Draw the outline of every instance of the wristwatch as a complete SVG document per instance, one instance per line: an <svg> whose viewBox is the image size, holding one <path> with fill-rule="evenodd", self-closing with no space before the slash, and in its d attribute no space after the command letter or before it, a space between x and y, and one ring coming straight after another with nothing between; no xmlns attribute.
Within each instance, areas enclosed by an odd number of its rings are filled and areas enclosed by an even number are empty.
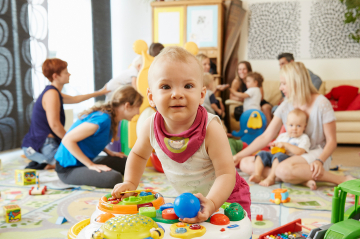
<svg viewBox="0 0 360 239"><path fill-rule="evenodd" d="M322 164L323 166L324 162L320 159L316 159L315 161L320 161Z"/></svg>

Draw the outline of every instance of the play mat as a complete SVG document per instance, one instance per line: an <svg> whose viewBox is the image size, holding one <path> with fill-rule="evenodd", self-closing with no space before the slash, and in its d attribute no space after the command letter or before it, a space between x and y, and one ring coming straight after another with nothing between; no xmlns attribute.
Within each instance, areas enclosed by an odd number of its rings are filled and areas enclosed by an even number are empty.
<svg viewBox="0 0 360 239"><path fill-rule="evenodd" d="M91 216L100 197L107 193L111 192L111 189L104 189L86 186L67 185L60 182L55 171L39 171L41 185L47 185L48 189L45 195L33 196L29 195L30 186L20 186L15 184L14 169L23 169L28 161L20 156L22 152L17 150L10 158L2 159L2 168L0 172L0 190L1 194L0 205L16 204L21 207L21 221L14 223L5 223L4 212L0 211L0 238L21 238L25 236L29 239L34 238L67 238L68 231L74 224ZM268 188L250 183L252 203L251 210L254 239L261 234L300 217L304 225L310 228L315 228L330 222L331 199L333 192L333 185L319 184L317 191L311 191L305 187L286 184L277 184ZM167 180L164 174L156 172L153 168L149 167L145 171L140 184L140 188L145 189L149 188L162 194L165 198L165 202L173 202L177 195ZM271 191L276 188L287 188L291 198L289 203L277 205L269 202ZM351 174L359 179L360 173L360 168L347 168L343 167L335 173L342 174ZM347 207L354 205L354 199L350 195L347 199ZM67 221L60 225L56 224L58 217L65 217ZM264 221L255 221L257 214L263 214ZM247 179L247 176L239 171L240 175Z"/></svg>

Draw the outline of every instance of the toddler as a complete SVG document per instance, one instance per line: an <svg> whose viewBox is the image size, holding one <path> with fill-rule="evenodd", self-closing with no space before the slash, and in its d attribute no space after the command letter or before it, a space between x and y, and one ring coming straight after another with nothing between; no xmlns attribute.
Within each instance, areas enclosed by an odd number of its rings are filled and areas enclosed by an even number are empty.
<svg viewBox="0 0 360 239"><path fill-rule="evenodd" d="M111 194L117 198L127 197L132 194L121 195L121 192L135 190L138 186L149 156L154 149L161 163L166 176L174 188L179 194L187 192L196 193L195 196L199 198L202 208L194 218L182 218L181 220L187 223L195 223L205 221L226 202L239 202L250 217L250 196L249 187L245 180L239 176L234 167L230 147L225 133L217 116L207 113L202 105L206 94L206 89L203 85L203 68L194 56L181 47L166 47L154 60L149 70L148 77L149 88L147 94L150 105L158 110L155 114L148 118L143 125L142 136L138 138L128 157L124 177L124 182L116 185Z"/></svg>
<svg viewBox="0 0 360 239"><path fill-rule="evenodd" d="M110 92L106 94L105 102L111 101L111 97L116 90L120 87L126 85L132 85L136 90L136 80L143 63L142 56L137 56L133 61L130 67L127 69L123 71L116 77L115 77L109 81L106 85L106 89L110 91Z"/></svg>
<svg viewBox="0 0 360 239"><path fill-rule="evenodd" d="M232 94L236 92L237 95L243 99L244 99L244 102L242 107L237 107L237 109L234 114L236 119L240 119L242 113L250 109L256 109L260 111L261 111L260 103L261 101L262 96L261 92L260 87L262 87L263 79L262 75L256 72L251 72L247 74L246 81L246 85L247 89L244 93L240 92L238 92L232 88L230 88L230 93Z"/></svg>
<svg viewBox="0 0 360 239"><path fill-rule="evenodd" d="M222 102L216 99L214 92L216 89L215 85L214 78L211 74L206 72L205 74L204 72L204 85L206 88L206 93L203 105L207 111L207 112L218 115L221 119L225 117L225 110L224 106Z"/></svg>
<svg viewBox="0 0 360 239"><path fill-rule="evenodd" d="M308 136L304 133L307 123L307 116L305 112L299 109L295 109L289 113L287 117L286 128L287 132L280 134L275 141L271 143L271 147L276 147L285 149L286 154L280 152L273 154L269 153L271 152L263 151L259 152L255 157L255 167L254 174L248 180L253 182L258 183L263 186L269 186L275 184L275 171L278 164L289 157L295 155L301 155L309 152L310 144L310 140ZM263 169L267 166L271 167L271 171L266 179L262 181L262 175Z"/></svg>

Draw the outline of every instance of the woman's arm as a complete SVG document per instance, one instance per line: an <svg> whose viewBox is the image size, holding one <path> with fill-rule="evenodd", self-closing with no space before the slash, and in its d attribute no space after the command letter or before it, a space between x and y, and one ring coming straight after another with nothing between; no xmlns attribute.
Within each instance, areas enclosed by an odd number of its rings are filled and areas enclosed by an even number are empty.
<svg viewBox="0 0 360 239"><path fill-rule="evenodd" d="M262 95L261 100L265 99L264 98L264 92L263 87L260 87L261 95Z"/></svg>
<svg viewBox="0 0 360 239"><path fill-rule="evenodd" d="M106 94L110 92L110 91L106 89L106 84L102 89L93 93L81 95L73 96L67 95L62 93L63 100L64 104L70 104L79 103L88 99Z"/></svg>
<svg viewBox="0 0 360 239"><path fill-rule="evenodd" d="M275 145L276 147L285 148L285 149L287 153L291 153L295 155L301 155L307 152L306 151L306 150L297 146L291 144L286 142L277 142L279 143L275 143Z"/></svg>
<svg viewBox="0 0 360 239"><path fill-rule="evenodd" d="M250 97L247 93L238 92L231 88L230 89L230 93L238 98L241 98L242 99Z"/></svg>
<svg viewBox="0 0 360 239"><path fill-rule="evenodd" d="M83 152L78 145L78 141L79 142L89 137L94 134L97 130L99 126L96 124L84 122L76 127L66 134L62 141L62 143L73 156L87 167L92 170L94 170L98 172L105 171L109 171L112 169L106 166L107 165L96 164L89 159Z"/></svg>
<svg viewBox="0 0 360 239"><path fill-rule="evenodd" d="M275 116L274 117L267 128L263 134L258 137L247 147L245 149L241 151L237 154L233 156L234 162L235 165L239 164L240 160L244 157L249 156L268 145L277 135L282 125L282 121L279 117Z"/></svg>
<svg viewBox="0 0 360 239"><path fill-rule="evenodd" d="M56 135L57 136L62 139L64 136L66 132L63 125L61 124L60 119L60 101L58 93L55 89L51 89L46 92L43 96L42 101L42 105L46 113L46 117L49 125L51 129ZM31 120L35 120L37 119L33 119Z"/></svg>
<svg viewBox="0 0 360 239"><path fill-rule="evenodd" d="M323 124L323 128L325 136L326 142L325 146L322 152L319 157L319 158L323 163L322 163L317 160L310 164L310 169L313 173L312 177L315 181L316 180L321 177L324 172L323 164L325 163L325 161L329 158L336 148L337 147L336 134L336 123L337 122L333 121L329 123Z"/></svg>

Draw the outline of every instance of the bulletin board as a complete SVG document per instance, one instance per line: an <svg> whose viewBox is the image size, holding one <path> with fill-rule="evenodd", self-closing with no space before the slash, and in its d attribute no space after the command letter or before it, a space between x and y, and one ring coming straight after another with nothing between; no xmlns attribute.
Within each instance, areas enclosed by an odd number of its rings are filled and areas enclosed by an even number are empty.
<svg viewBox="0 0 360 239"><path fill-rule="evenodd" d="M160 8L154 8L154 42L159 42L166 46L184 46L184 7L162 7Z"/></svg>
<svg viewBox="0 0 360 239"><path fill-rule="evenodd" d="M187 6L187 42L194 42L200 47L218 47L218 5L208 5L204 6Z"/></svg>

